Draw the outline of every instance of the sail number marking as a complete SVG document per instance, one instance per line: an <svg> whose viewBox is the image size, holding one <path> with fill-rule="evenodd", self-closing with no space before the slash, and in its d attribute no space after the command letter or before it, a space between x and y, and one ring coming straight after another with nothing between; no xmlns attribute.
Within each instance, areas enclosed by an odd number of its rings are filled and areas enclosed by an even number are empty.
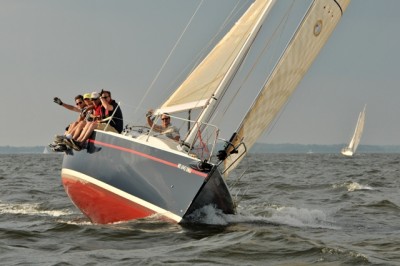
<svg viewBox="0 0 400 266"><path fill-rule="evenodd" d="M182 170L183 171L187 172L188 173L192 173L192 169L190 167L180 164L178 164L178 168Z"/></svg>

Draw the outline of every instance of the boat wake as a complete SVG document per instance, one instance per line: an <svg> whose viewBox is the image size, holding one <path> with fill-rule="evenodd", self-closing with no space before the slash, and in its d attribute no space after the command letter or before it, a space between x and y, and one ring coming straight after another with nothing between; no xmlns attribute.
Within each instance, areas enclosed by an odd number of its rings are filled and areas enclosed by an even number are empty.
<svg viewBox="0 0 400 266"><path fill-rule="evenodd" d="M195 223L211 225L217 225L246 224L273 225L275 226L280 225L284 225L296 227L320 228L333 229L340 229L340 227L334 225L334 221L324 211L315 209L311 210L303 208L289 207L269 208L264 211L265 215L256 215L249 213L242 212L234 215L225 214L220 210L216 209L212 206L207 206L195 211L189 217L188 223Z"/></svg>
<svg viewBox="0 0 400 266"><path fill-rule="evenodd" d="M336 229L340 229L340 227L334 226L334 222L327 213L322 210L316 209L311 209L291 207L281 207L273 208L269 207L266 211L267 211L266 217L262 217L252 216L256 219L263 219L270 223L277 225L284 225L296 227L307 228L317 228Z"/></svg>
<svg viewBox="0 0 400 266"><path fill-rule="evenodd" d="M200 224L222 226L227 226L237 224L274 225L272 226L286 225L296 227L323 228L332 229L338 229L338 227L333 226L333 222L326 213L320 210L311 210L303 208L287 207L268 207L262 211L263 214L254 215L253 213L247 213L243 210L236 214L224 214L221 210L209 205L197 210L187 217L184 224ZM93 225L86 217L70 218L77 214L68 209L50 210L42 209L39 203L6 203L0 202L0 214L16 214L32 216L46 216L58 218L58 222L73 225ZM156 217L145 219L146 223L153 221L161 222ZM127 222L121 222L123 225Z"/></svg>
<svg viewBox="0 0 400 266"><path fill-rule="evenodd" d="M45 216L58 217L65 216L73 214L74 213L70 210L66 209L56 210L48 210L41 208L40 204L36 203L6 203L0 202L0 214L18 214L36 216Z"/></svg>

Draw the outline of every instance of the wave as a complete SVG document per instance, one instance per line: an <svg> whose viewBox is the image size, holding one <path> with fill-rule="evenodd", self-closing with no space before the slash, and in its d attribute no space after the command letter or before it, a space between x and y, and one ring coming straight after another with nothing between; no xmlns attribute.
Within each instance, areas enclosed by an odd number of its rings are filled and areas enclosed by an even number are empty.
<svg viewBox="0 0 400 266"><path fill-rule="evenodd" d="M398 205L393 202L389 200L382 200L380 201L379 201L364 205L364 206L368 207L377 208L384 208L390 210L399 210L400 208Z"/></svg>
<svg viewBox="0 0 400 266"><path fill-rule="evenodd" d="M347 182L340 184L335 184L334 183L333 188L337 189L338 188L344 188L348 191L351 192L361 190L374 190L374 188L368 185L363 185L356 182L355 182L349 181L351 182Z"/></svg>
<svg viewBox="0 0 400 266"><path fill-rule="evenodd" d="M65 216L73 214L74 213L70 210L66 209L56 210L51 210L41 209L40 204L36 203L6 203L0 202L0 214L19 214L26 215L43 216L47 216L56 217Z"/></svg>

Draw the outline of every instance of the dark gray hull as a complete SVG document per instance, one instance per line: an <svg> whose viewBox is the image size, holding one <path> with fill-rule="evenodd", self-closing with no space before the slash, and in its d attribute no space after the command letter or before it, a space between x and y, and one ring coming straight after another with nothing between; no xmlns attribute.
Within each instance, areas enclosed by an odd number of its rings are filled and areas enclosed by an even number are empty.
<svg viewBox="0 0 400 266"><path fill-rule="evenodd" d="M86 149L78 152L74 151L64 156L62 174L62 179L66 192L77 207L95 223L108 223L143 218L153 215L157 215L164 219L181 222L194 211L207 205L212 205L226 213L230 214L234 213L234 205L226 184L215 165L210 172L203 172L192 169L190 165L195 159L179 152L153 146L121 135L98 131L93 134Z"/></svg>

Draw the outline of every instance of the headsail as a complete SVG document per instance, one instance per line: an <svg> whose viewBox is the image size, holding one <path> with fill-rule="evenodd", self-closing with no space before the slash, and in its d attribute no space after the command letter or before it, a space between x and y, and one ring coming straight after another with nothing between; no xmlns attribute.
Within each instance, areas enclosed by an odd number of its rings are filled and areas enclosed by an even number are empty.
<svg viewBox="0 0 400 266"><path fill-rule="evenodd" d="M315 0L310 7L307 13L266 83L240 125L233 140L231 140L234 147L238 147L238 153L231 154L225 161L225 175L235 168L242 158L245 152L244 146L238 146L242 141L247 149L251 148L256 141L274 120L309 68L321 49L328 39L351 0ZM229 155L233 148L230 146L226 148Z"/></svg>
<svg viewBox="0 0 400 266"><path fill-rule="evenodd" d="M227 74L233 75L236 72L231 70L240 66L240 61L245 55L251 43L258 31L269 10L271 9L275 0L256 0L249 8L246 12L236 23L232 28L199 65L167 100L162 105L158 113L168 110L171 113L191 109L204 107L222 84L227 78Z"/></svg>
<svg viewBox="0 0 400 266"><path fill-rule="evenodd" d="M225 92L244 59L250 48L252 43L257 35L262 24L276 0L256 0L225 36L199 65L161 107L161 108L155 112L159 114L164 112L173 113L191 109L204 108L197 120L200 123L195 123L186 138L184 142L193 144L197 137L198 130L202 130L202 123L208 123L219 101Z"/></svg>

